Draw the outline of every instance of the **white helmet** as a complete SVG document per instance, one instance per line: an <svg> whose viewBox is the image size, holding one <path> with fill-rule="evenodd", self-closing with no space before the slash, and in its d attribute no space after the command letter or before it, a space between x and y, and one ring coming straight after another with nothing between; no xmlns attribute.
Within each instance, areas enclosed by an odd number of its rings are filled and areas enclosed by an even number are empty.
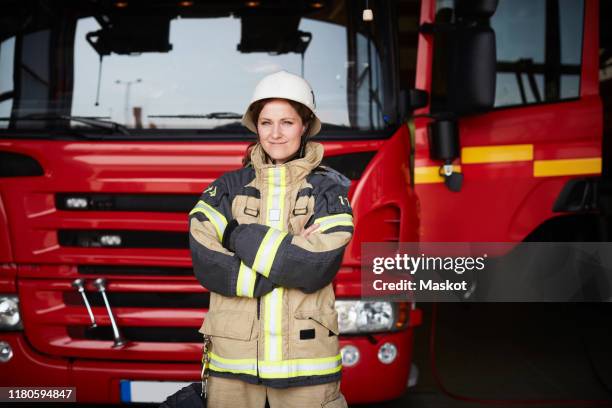
<svg viewBox="0 0 612 408"><path fill-rule="evenodd" d="M260 80L255 88L253 96L249 105L242 119L242 124L255 133L257 133L257 128L251 115L250 109L252 104L260 100L271 98L279 98L286 99L301 103L310 109L314 116L306 137L315 135L321 130L321 123L315 112L315 102L314 93L311 87L306 80L297 75L282 70L269 75Z"/></svg>

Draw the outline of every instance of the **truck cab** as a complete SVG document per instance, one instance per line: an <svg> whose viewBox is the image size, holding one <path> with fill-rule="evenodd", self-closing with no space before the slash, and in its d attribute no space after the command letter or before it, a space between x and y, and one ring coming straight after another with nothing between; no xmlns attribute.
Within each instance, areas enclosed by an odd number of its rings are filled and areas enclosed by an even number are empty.
<svg viewBox="0 0 612 408"><path fill-rule="evenodd" d="M283 69L303 76L315 88L317 112L324 125L317 139L325 146L325 164L349 177L355 232L334 282L343 362L342 390L349 403L379 402L402 396L411 377L414 383L413 338L422 317L416 303L361 300L361 244L367 242L520 242L528 240L605 240L609 231L609 128L609 33L598 26L609 14L608 7L596 0L509 0L468 2L456 0L370 0L367 5L348 0L294 1L141 1L5 0L0 28L0 386L75 386L79 403L159 402L185 383L199 381L202 339L198 331L208 307L209 294L194 278L188 246L187 215L206 186L225 172L239 168L246 148L255 138L238 121L256 82L266 74Z"/></svg>

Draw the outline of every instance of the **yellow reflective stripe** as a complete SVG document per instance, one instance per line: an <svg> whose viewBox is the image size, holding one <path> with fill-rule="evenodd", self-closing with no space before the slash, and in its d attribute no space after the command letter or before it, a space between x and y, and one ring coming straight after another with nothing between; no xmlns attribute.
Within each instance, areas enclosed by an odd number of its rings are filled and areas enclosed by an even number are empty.
<svg viewBox="0 0 612 408"><path fill-rule="evenodd" d="M270 330L271 330L270 325L269 309L272 308L271 302L270 300L273 293L275 289L273 291L265 295L263 300L264 306L264 358L269 361L270 357L270 347L269 345L271 341Z"/></svg>
<svg viewBox="0 0 612 408"><path fill-rule="evenodd" d="M238 276L236 291L237 296L249 297L253 297L254 290L256 278L256 272L254 271L241 261Z"/></svg>
<svg viewBox="0 0 612 408"><path fill-rule="evenodd" d="M276 323L275 321L276 332L273 337L271 344L275 347L276 351L276 355L279 360L283 358L282 347L283 343L282 342L282 319L283 299L284 289L281 287L275 289L278 290L278 294L275 307L276 311L275 315Z"/></svg>
<svg viewBox="0 0 612 408"><path fill-rule="evenodd" d="M267 278L270 273L272 265L279 247L282 241L287 234L286 232L280 231L272 227L270 227L262 240L257 252L255 258L252 268Z"/></svg>
<svg viewBox="0 0 612 408"><path fill-rule="evenodd" d="M505 145L487 146L465 147L461 149L461 160L462 164L489 163L511 162L520 161L529 161L533 160L533 144L520 144L518 145Z"/></svg>
<svg viewBox="0 0 612 408"><path fill-rule="evenodd" d="M210 362L209 366L211 370L222 372L227 372L241 374L257 375L257 363L256 359L230 359L221 357L211 352L210 353Z"/></svg>
<svg viewBox="0 0 612 408"><path fill-rule="evenodd" d="M263 268L260 267L261 264L265 264L265 260L263 259L265 250L263 249L268 246L268 242L272 236L275 230L270 227L266 233L260 244L253 263L252 268L261 273Z"/></svg>
<svg viewBox="0 0 612 408"><path fill-rule="evenodd" d="M222 363L231 364L256 364L257 359L253 358L244 358L238 359L222 357L218 355L211 351L210 354L211 358L216 360Z"/></svg>
<svg viewBox="0 0 612 408"><path fill-rule="evenodd" d="M271 210L275 209L273 207L274 189L275 191L274 178L274 169L269 167L268 172L268 185L267 198L265 220L265 225L270 225L270 220Z"/></svg>
<svg viewBox="0 0 612 408"><path fill-rule="evenodd" d="M286 181L286 168L281 166L280 171L280 183L279 190L280 188L279 195L279 205L281 217L281 221L279 223L279 230L285 230L286 228L283 221L284 217L285 207Z"/></svg>
<svg viewBox="0 0 612 408"><path fill-rule="evenodd" d="M266 378L270 379L277 378L288 378L304 376L320 375L333 374L342 370L341 354L335 356L313 359L299 359L279 361L274 362L270 361L263 361L259 362L259 374L261 378Z"/></svg>
<svg viewBox="0 0 612 408"><path fill-rule="evenodd" d="M465 147L461 149L461 164L486 164L525 161L533 161L533 177L544 177L574 175L601 174L602 170L602 157L593 157L566 159L534 160L534 144L518 144L516 145L476 146ZM439 176L439 166L421 166L414 169L415 184L442 183L444 178ZM454 172L461 172L461 166L456 165L452 167Z"/></svg>
<svg viewBox="0 0 612 408"><path fill-rule="evenodd" d="M595 158L565 159L557 160L535 160L533 169L534 177L560 176L567 175L600 174L602 170L602 160L599 156Z"/></svg>
<svg viewBox="0 0 612 408"><path fill-rule="evenodd" d="M326 375L333 374L339 372L342 368L341 364L334 367L329 368L325 369L313 370L304 370L297 368L294 369L288 368L283 372L275 373L265 371L260 368L259 375L262 378L268 379L281 378L290 378L304 376L322 375Z"/></svg>
<svg viewBox="0 0 612 408"><path fill-rule="evenodd" d="M267 198L266 225L274 227L280 230L286 229L283 222L284 218L284 201L286 190L286 167L273 167L268 169L268 194Z"/></svg>
<svg viewBox="0 0 612 408"><path fill-rule="evenodd" d="M335 356L310 359L298 359L275 361L259 361L259 374L261 378L273 379L276 378L289 378L303 376L321 375L332 374L341 371L342 367L341 354ZM211 352L210 355L211 359L210 366L212 370L232 373L257 375L257 363L256 359L233 359L221 357Z"/></svg>
<svg viewBox="0 0 612 408"><path fill-rule="evenodd" d="M227 372L237 374L247 374L255 376L257 375L257 370L255 369L243 369L227 368L221 365L218 365L211 361L209 364L209 368L214 371L223 372Z"/></svg>
<svg viewBox="0 0 612 408"><path fill-rule="evenodd" d="M351 214L343 213L339 214L322 217L319 218L314 221L314 224L319 224L319 228L318 231L323 232L331 228L338 226L346 226L353 227L353 218Z"/></svg>
<svg viewBox="0 0 612 408"><path fill-rule="evenodd" d="M282 308L283 288L279 287L272 290L273 291L264 296L265 318L265 323L264 327L265 335L265 360L270 361L277 361L282 360Z"/></svg>
<svg viewBox="0 0 612 408"><path fill-rule="evenodd" d="M444 183L444 178L440 174L440 166L423 166L421 167L415 167L415 184ZM457 165L453 165L453 172L461 172L461 166Z"/></svg>
<svg viewBox="0 0 612 408"><path fill-rule="evenodd" d="M319 229L320 232L323 232L329 229L333 228L337 226L346 226L353 227L353 225L352 221L340 221L342 222L338 222L327 225L323 228Z"/></svg>
<svg viewBox="0 0 612 408"><path fill-rule="evenodd" d="M272 167L267 170L268 186L266 201L265 225L271 227L263 238L254 260L253 269L267 277L269 273L277 251L282 240L286 234L284 222L286 183L286 169L284 166ZM283 288L279 287L264 296L264 355L266 360L277 361L282 360L282 310Z"/></svg>
<svg viewBox="0 0 612 408"><path fill-rule="evenodd" d="M269 251L267 251L267 256L265 257L266 263L262 272L264 276L268 277L270 273L272 265L279 247L282 241L287 234L287 233L280 231L277 232L279 233L272 237L272 240Z"/></svg>
<svg viewBox="0 0 612 408"><path fill-rule="evenodd" d="M218 211L211 206L204 202L201 199L191 211L189 215L199 212L204 214L213 225L217 233L220 242L222 239L224 230L227 225L227 221L225 217Z"/></svg>
<svg viewBox="0 0 612 408"><path fill-rule="evenodd" d="M274 228L270 227L264 236L255 255L255 259L253 262L253 269L260 273L263 273L263 269L262 264L265 264L266 260L264 259L266 250L264 249L268 247L268 242L274 233ZM266 278L269 276L265 274Z"/></svg>

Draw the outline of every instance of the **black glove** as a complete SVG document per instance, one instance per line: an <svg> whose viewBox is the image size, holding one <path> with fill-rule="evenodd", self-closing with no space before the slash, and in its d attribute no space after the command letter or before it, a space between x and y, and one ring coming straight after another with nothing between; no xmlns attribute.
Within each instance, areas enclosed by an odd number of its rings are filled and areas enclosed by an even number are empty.
<svg viewBox="0 0 612 408"><path fill-rule="evenodd" d="M232 233L239 224L237 220L233 218L227 225L224 231L222 239L222 246L232 252L234 252L233 248L230 248L230 238Z"/></svg>

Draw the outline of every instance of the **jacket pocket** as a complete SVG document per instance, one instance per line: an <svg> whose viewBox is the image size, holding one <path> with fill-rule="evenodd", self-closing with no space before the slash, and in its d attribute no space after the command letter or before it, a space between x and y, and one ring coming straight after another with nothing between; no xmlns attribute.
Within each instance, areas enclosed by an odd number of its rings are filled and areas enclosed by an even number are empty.
<svg viewBox="0 0 612 408"><path fill-rule="evenodd" d="M293 315L291 326L290 340L288 345L289 351L289 358L294 359L309 359L333 356L337 355L338 351L338 329L337 314L334 309L325 310L296 310Z"/></svg>
<svg viewBox="0 0 612 408"><path fill-rule="evenodd" d="M312 216L314 208L314 199L311 194L312 188L306 188L299 191L296 201L289 215L289 231L294 234L300 234Z"/></svg>
<svg viewBox="0 0 612 408"><path fill-rule="evenodd" d="M255 317L253 313L240 311L222 310L217 311L209 311L206 316L204 322L199 331L202 334L225 338L247 341L257 337L257 333L253 331Z"/></svg>
<svg viewBox="0 0 612 408"><path fill-rule="evenodd" d="M316 322L325 328L330 331L335 335L339 335L338 320L338 315L336 311L329 312L313 311L303 311L299 310L294 313L295 319L302 320L312 320Z"/></svg>
<svg viewBox="0 0 612 408"><path fill-rule="evenodd" d="M260 209L260 199L258 198L249 196L246 200L245 207L244 205L243 212L244 214L252 217L257 218L259 217Z"/></svg>

